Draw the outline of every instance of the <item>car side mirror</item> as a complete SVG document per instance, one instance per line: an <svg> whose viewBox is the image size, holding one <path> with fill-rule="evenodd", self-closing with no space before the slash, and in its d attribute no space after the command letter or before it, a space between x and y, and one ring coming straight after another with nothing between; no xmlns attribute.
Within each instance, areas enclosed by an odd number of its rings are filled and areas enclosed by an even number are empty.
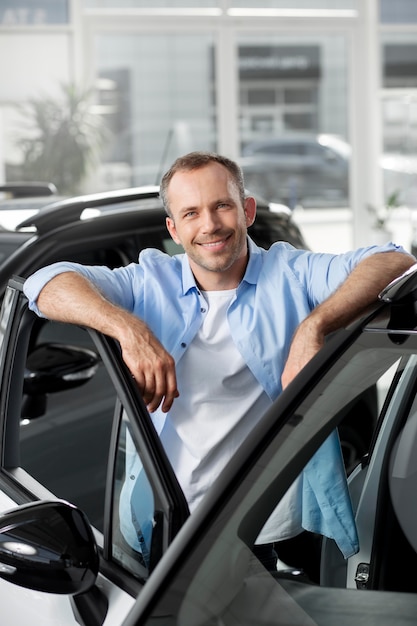
<svg viewBox="0 0 417 626"><path fill-rule="evenodd" d="M99 558L97 546L92 529L84 513L76 507L59 499L58 501L41 501L20 506L0 516L0 577L14 584L34 590L57 594L75 595L84 593L94 586L98 574Z"/></svg>
<svg viewBox="0 0 417 626"><path fill-rule="evenodd" d="M28 354L24 376L23 392L25 396L22 408L22 418L35 418L44 415L46 410L46 399L49 394L81 386L93 378L98 368L100 357L93 351L82 347L63 344L47 343L36 346L34 350Z"/></svg>
<svg viewBox="0 0 417 626"><path fill-rule="evenodd" d="M51 393L65 390L85 384L93 377L97 370L100 357L93 351L82 347L63 344L45 343L38 346L28 354L24 379L24 393L30 395L44 393Z"/></svg>

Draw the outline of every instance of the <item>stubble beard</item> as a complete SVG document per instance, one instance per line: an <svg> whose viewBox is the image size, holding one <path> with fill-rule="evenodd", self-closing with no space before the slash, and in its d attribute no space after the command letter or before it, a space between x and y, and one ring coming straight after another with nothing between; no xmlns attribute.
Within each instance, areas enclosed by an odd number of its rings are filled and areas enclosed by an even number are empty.
<svg viewBox="0 0 417 626"><path fill-rule="evenodd" d="M235 233L235 240L232 248L211 258L207 258L205 255L200 253L198 244L193 244L187 247L185 251L190 259L197 265L207 271L216 272L225 272L229 270L239 258L246 243L246 233L241 232L239 233Z"/></svg>

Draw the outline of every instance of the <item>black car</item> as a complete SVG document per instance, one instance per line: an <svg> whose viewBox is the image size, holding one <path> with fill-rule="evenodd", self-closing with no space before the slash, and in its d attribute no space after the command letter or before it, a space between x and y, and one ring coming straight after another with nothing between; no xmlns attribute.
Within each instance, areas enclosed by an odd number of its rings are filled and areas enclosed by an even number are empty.
<svg viewBox="0 0 417 626"><path fill-rule="evenodd" d="M114 266L137 260L139 251L146 247L155 247L170 253L181 251L171 239L165 226L165 212L159 197L159 186L147 186L122 190L111 191L63 199L52 195L48 196L17 198L0 201L0 226L10 221L13 225L9 228L0 228L0 297L10 276L16 274L27 276L41 266L59 260L76 260L82 262ZM300 248L307 248L306 243L288 208L268 203L257 196L258 211L256 220L249 232L257 244L267 248L276 241L286 241Z"/></svg>
<svg viewBox="0 0 417 626"><path fill-rule="evenodd" d="M165 224L165 212L160 199L158 186L149 186L84 195L79 197L62 199L41 191L46 185L39 185L39 194L28 199L27 194L33 186L20 184L16 188L20 197L0 202L0 224L3 215L12 213L14 229L0 230L0 300L9 278L14 275L26 277L42 266L61 260L75 261L87 264L100 264L114 267L137 261L139 251L147 247L155 247L171 254L181 251L168 234ZM299 248L308 249L307 245L299 228L292 218L291 211L284 205L267 202L257 195L257 215L254 223L249 230L250 235L258 245L266 248L278 241L285 241ZM375 398L371 390L357 401L354 408L349 407L345 409L346 418L340 428L340 433L346 466L349 471L367 451L376 417ZM19 220L19 214L25 214L25 219Z"/></svg>
<svg viewBox="0 0 417 626"><path fill-rule="evenodd" d="M62 393L51 393L54 367L61 368L66 358L72 367L73 348L88 349L95 356L96 350L86 332L69 326L41 323L36 323L31 341L33 345L60 346L61 353L35 350L28 364L26 386L33 380L35 392L25 393L25 400L21 408L24 467L53 492L79 505L87 512L92 523L102 531L103 521L102 499L106 480L102 460L107 453L107 444L112 422L114 406L114 389L106 382L107 374L100 358L91 368L94 374L75 395L57 386ZM160 200L158 187L151 186L87 195L79 197L63 199L44 194L29 197L22 191L19 196L4 202L4 211L13 211L15 216L26 211L24 200L30 208L30 215L18 223L13 230L0 230L0 250L4 255L0 268L0 298L2 298L10 276L26 277L42 266L61 260L114 267L137 261L139 251L148 247L154 247L171 254L183 251L172 240L165 226L165 211ZM306 247L301 232L293 221L289 210L284 207L277 208L259 199L257 218L249 232L258 244L268 248L274 241L285 240L298 247ZM46 391L39 394L37 371L40 367L45 377ZM76 449L79 459L77 476L69 471ZM354 451L355 457L364 451L362 446ZM44 363L53 370L47 376ZM91 470L95 480L86 480ZM66 345L71 348L66 356ZM32 188L24 185L24 190Z"/></svg>

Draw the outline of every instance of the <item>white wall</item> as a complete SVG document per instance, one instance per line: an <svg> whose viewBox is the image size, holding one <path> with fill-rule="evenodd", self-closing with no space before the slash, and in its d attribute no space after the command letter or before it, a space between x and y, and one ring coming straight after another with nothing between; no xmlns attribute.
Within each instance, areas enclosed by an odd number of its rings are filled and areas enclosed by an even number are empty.
<svg viewBox="0 0 417 626"><path fill-rule="evenodd" d="M2 30L0 38L0 83L2 87L0 91L0 103L15 101L22 101L30 97L45 93L58 92L60 83L69 81L71 72L70 37L68 31L58 34L33 32L27 31L20 33L15 32L8 34Z"/></svg>
<svg viewBox="0 0 417 626"><path fill-rule="evenodd" d="M70 34L66 31L53 34L49 32L33 32L26 29L22 32L14 32L9 34L3 29L0 34L0 86L0 111L4 123L0 127L0 178L1 176L1 159L13 162L20 159L16 149L16 139L24 128L25 121L20 118L16 105L24 102L33 97L56 96L59 92L61 83L68 83L71 79L72 70Z"/></svg>
<svg viewBox="0 0 417 626"><path fill-rule="evenodd" d="M344 252L356 247L353 242L353 233L352 214L350 210L341 208L333 209L302 209L296 208L293 214L294 221L298 224L309 247L314 251L336 253ZM378 232L370 230L367 240L362 245L382 244L389 240L405 247L410 252L415 227L417 232L417 212L413 212L406 208L398 208L393 211L392 216L387 222L388 234Z"/></svg>

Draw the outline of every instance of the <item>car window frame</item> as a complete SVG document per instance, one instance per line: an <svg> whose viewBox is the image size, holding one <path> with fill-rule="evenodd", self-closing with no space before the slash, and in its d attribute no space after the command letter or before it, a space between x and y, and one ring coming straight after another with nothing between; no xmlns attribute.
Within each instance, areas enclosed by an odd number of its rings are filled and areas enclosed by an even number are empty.
<svg viewBox="0 0 417 626"><path fill-rule="evenodd" d="M162 507L164 515L169 525L168 532L165 536L165 550L189 515L189 509L184 495L142 398L138 386L122 359L119 346L115 340L96 331L90 330L91 336L99 352L105 366L115 387L118 398L128 416L131 430L131 435L136 446L142 453L141 460L157 496L156 503ZM111 536L109 523L111 519L112 498L110 487L106 492L104 536L103 557L111 559ZM116 447L121 415L114 422L108 468L107 486L112 485L116 461Z"/></svg>
<svg viewBox="0 0 417 626"><path fill-rule="evenodd" d="M366 336L371 341L379 342L385 336L395 344L395 336L388 330L370 328L362 331L360 322L348 330L340 331L334 339L333 347L329 344L322 349L298 376L296 382L290 384L266 414L256 429L256 440L246 439L203 502L180 533L175 543L175 549L167 554L158 570L158 576L153 579L140 603L136 603L123 626L132 626L146 622L155 608L160 611L164 605L159 602L172 601L173 580L179 598L188 588L202 562L203 554L209 556L210 546L215 545L219 555L219 542L226 527L236 525L235 535L247 546L253 532L250 528L252 513L251 507L237 520L233 521L246 495L254 491L263 472L268 472L268 460L279 450L279 462L281 469L274 478L268 477L263 486L261 493L251 493L257 506L268 506L268 515L271 511L271 496L273 492L282 495L324 440L339 423L338 413L329 415L323 420L318 416L310 415L316 423L313 436L291 435L292 425L297 426L303 422L303 405L312 406L321 395L324 388L339 372L345 359L342 355L354 342L354 338ZM233 544L229 541L230 537L226 536L224 543L228 551L226 559L235 564L239 563L239 555L233 553ZM417 333L413 330L413 342L417 344ZM211 571L216 571L215 562L211 562ZM411 352L417 355L417 348L411 347ZM251 467L246 460L252 455ZM184 578L178 573L184 570ZM233 581L233 573L230 569L230 577Z"/></svg>

